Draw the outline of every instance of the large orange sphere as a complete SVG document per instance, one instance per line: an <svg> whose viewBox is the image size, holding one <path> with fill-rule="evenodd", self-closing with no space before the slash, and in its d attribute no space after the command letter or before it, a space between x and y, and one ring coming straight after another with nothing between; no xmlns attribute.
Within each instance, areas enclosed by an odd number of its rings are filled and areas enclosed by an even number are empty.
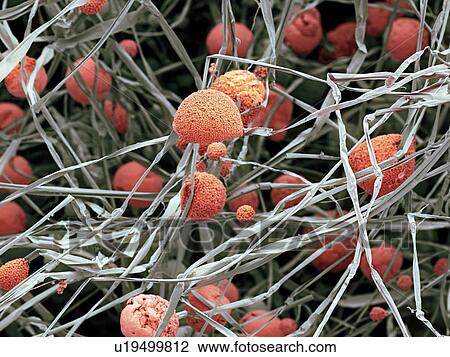
<svg viewBox="0 0 450 357"><path fill-rule="evenodd" d="M239 43L237 47L237 53L239 57L245 57L251 45L253 39L253 35L251 31L245 24L239 23L235 23L235 36L239 39ZM209 54L215 54L219 52L223 42L223 24L219 23L212 28L208 35L206 39L206 44ZM232 55L231 28L228 28L228 44L225 55Z"/></svg>

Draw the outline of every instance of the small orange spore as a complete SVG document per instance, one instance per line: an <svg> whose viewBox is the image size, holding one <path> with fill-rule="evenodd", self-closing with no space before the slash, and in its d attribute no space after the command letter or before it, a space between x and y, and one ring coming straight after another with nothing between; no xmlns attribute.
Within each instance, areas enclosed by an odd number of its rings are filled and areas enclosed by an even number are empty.
<svg viewBox="0 0 450 357"><path fill-rule="evenodd" d="M260 337L283 337L284 335L281 325L281 320L269 313L265 310L254 310L248 312L241 318L239 322L243 329L248 335Z"/></svg>
<svg viewBox="0 0 450 357"><path fill-rule="evenodd" d="M253 207L249 205L243 205L238 208L236 212L236 217L239 222L244 223L251 222L254 218L256 214L256 213Z"/></svg>
<svg viewBox="0 0 450 357"><path fill-rule="evenodd" d="M26 214L20 205L15 202L9 202L0 206L0 236L10 235L20 233L24 231L26 227Z"/></svg>
<svg viewBox="0 0 450 357"><path fill-rule="evenodd" d="M413 284L413 283L412 279L410 275L402 274L404 275L400 275L396 282L396 284L399 288L403 290L407 290L411 288Z"/></svg>
<svg viewBox="0 0 450 357"><path fill-rule="evenodd" d="M5 166L3 171L0 175L0 182L8 182L16 184L28 185L32 180L32 169L28 161L24 157L17 155L11 159Z"/></svg>
<svg viewBox="0 0 450 357"><path fill-rule="evenodd" d="M108 2L108 0L90 0L85 4L81 6L80 7L80 11L87 15L91 15L99 13L105 6Z"/></svg>
<svg viewBox="0 0 450 357"><path fill-rule="evenodd" d="M441 258L437 260L434 266L434 271L437 276L443 275L447 272L449 268L448 263L448 259L446 258Z"/></svg>
<svg viewBox="0 0 450 357"><path fill-rule="evenodd" d="M10 261L1 266L0 267L0 289L7 291L12 289L19 284L28 277L29 271L29 264L27 260L23 258L19 258Z"/></svg>
<svg viewBox="0 0 450 357"><path fill-rule="evenodd" d="M126 109L117 101L114 106L113 101L108 99L104 103L104 109L106 116L113 124L116 130L120 134L125 134L128 129L128 113Z"/></svg>
<svg viewBox="0 0 450 357"><path fill-rule="evenodd" d="M380 321L382 320L389 315L388 311L380 307L376 306L377 307L373 307L369 313L369 316L372 321Z"/></svg>
<svg viewBox="0 0 450 357"><path fill-rule="evenodd" d="M230 160L222 160L220 164L220 176L225 177L229 175L233 166L233 162Z"/></svg>
<svg viewBox="0 0 450 357"><path fill-rule="evenodd" d="M390 11L382 8L373 6L369 6L368 9L367 22L366 27L366 31L369 36L375 36L373 37L381 36L386 28L387 27L390 15ZM387 5L387 3L383 2L377 2L376 5Z"/></svg>
<svg viewBox="0 0 450 357"><path fill-rule="evenodd" d="M374 268L378 273L382 277L384 277L385 281L391 281L398 273L401 269L403 262L403 256L401 252L397 252L396 248L391 246L381 246L377 247L371 248L372 258L372 263ZM361 271L366 278L372 280L370 268L367 262L366 255L364 254L361 259L360 266Z"/></svg>
<svg viewBox="0 0 450 357"><path fill-rule="evenodd" d="M226 145L220 142L216 142L218 143L213 143L209 144L207 148L206 155L209 160L217 161L218 160L222 157L226 155L227 155L227 149Z"/></svg>
<svg viewBox="0 0 450 357"><path fill-rule="evenodd" d="M13 103L6 102L2 102L0 105L0 132L9 127L8 134L11 134L19 130L21 126L20 123L14 123L24 117L25 113L20 107Z"/></svg>
<svg viewBox="0 0 450 357"><path fill-rule="evenodd" d="M5 86L8 92L13 96L19 98L27 98L23 88L22 83L22 78L25 85L27 82L29 77L34 69L36 65L36 59L28 56L25 56L21 62L17 64L11 72L6 76L5 81ZM45 68L42 67L38 72L34 84L34 88L37 93L41 94L45 88L48 80L48 77ZM21 67L23 67L23 75L21 75Z"/></svg>
<svg viewBox="0 0 450 357"><path fill-rule="evenodd" d="M271 191L271 200L273 205L275 206L283 199L293 193L297 191L296 189L286 188L273 188ZM287 175L281 175L274 180L273 183L299 184L303 184L305 182L298 177ZM294 206L298 204L303 198L303 196L300 196L285 203L285 208L289 208Z"/></svg>
<svg viewBox="0 0 450 357"><path fill-rule="evenodd" d="M319 54L319 60L324 63L331 62L342 57L347 57L351 56L356 52L357 48L355 37L356 23L354 22L346 22L337 26L334 30L330 31L325 35L330 44L334 46L334 52L330 52L324 48L321 48Z"/></svg>
<svg viewBox="0 0 450 357"><path fill-rule="evenodd" d="M133 58L137 56L138 51L138 47L137 42L131 39L124 39L118 44L126 51L129 56Z"/></svg>
<svg viewBox="0 0 450 357"><path fill-rule="evenodd" d="M246 205L250 205L254 210L258 209L260 203L259 201L259 197L257 191L251 191L242 195L232 199L228 202L228 206L229 206L231 210L236 211L241 206Z"/></svg>
<svg viewBox="0 0 450 357"><path fill-rule="evenodd" d="M251 45L253 39L253 35L251 31L245 24L239 23L235 23L235 36L239 39L239 43L237 46L237 53L239 57L245 57ZM206 39L206 44L209 54L215 54L219 52L223 42L223 24L219 23L212 28L209 33ZM228 43L225 55L232 55L231 29L228 25Z"/></svg>

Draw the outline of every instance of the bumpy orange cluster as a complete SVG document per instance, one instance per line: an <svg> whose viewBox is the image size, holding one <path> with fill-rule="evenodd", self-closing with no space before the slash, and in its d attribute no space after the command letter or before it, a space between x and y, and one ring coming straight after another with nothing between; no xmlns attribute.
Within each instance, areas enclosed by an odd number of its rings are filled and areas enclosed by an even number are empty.
<svg viewBox="0 0 450 357"><path fill-rule="evenodd" d="M296 189L286 188L273 188L271 191L271 200L273 205L275 206L282 200L286 197L297 191ZM302 184L305 182L298 177L287 175L281 175L272 182L275 183L298 184ZM296 198L289 201L285 202L285 208L289 208L294 206L298 204L302 200L304 196L301 196Z"/></svg>
<svg viewBox="0 0 450 357"><path fill-rule="evenodd" d="M410 56L415 53L419 34L420 24L418 20L410 18L399 18L394 20L387 42L386 48L390 53L391 57L396 61L401 62L405 60ZM421 49L425 48L429 43L430 35L427 29L423 34Z"/></svg>
<svg viewBox="0 0 450 357"><path fill-rule="evenodd" d="M412 279L410 275L402 274L404 275L400 275L396 282L396 284L399 288L403 290L407 290L411 288L413 284L413 283Z"/></svg>
<svg viewBox="0 0 450 357"><path fill-rule="evenodd" d="M0 182L10 182L16 184L28 185L32 180L32 174L33 174L31 166L27 160L23 156L17 155L11 159L5 166L3 171L0 176Z"/></svg>
<svg viewBox="0 0 450 357"><path fill-rule="evenodd" d="M20 107L13 103L6 102L2 102L0 105L0 131L2 131L8 127L8 134L11 134L20 129L20 123L13 124L23 118L25 114L23 110Z"/></svg>
<svg viewBox="0 0 450 357"><path fill-rule="evenodd" d="M290 318L281 319L273 315L266 310L254 310L246 313L240 320L243 330L249 335L260 337L283 337L297 330L298 326L296 321Z"/></svg>
<svg viewBox="0 0 450 357"><path fill-rule="evenodd" d="M81 12L85 13L83 14L91 15L99 13L105 6L108 2L108 0L90 0L85 4L81 6L80 7Z"/></svg>
<svg viewBox="0 0 450 357"><path fill-rule="evenodd" d="M383 179L379 194L380 197L395 190L414 172L416 160L412 159L402 164L383 171ZM397 153L402 137L400 134L389 134L376 137L371 140L377 162L380 163L392 157ZM365 142L356 147L349 156L349 162L352 169L355 173L372 166L371 163L367 143ZM372 195L376 177L374 176L358 183L363 190ZM406 154L406 158L415 152L416 144L414 139Z"/></svg>
<svg viewBox="0 0 450 357"><path fill-rule="evenodd" d="M381 36L386 28L388 24L390 15L390 11L382 8L381 7L369 6L368 11L366 29L368 35L376 37L377 36ZM374 5L388 5L387 3L383 2L378 2Z"/></svg>
<svg viewBox="0 0 450 357"><path fill-rule="evenodd" d="M153 337L162 321L169 307L169 302L165 299L157 295L152 295L140 294L128 300L126 305L121 313L120 322L121 330L124 336L129 337ZM162 337L176 337L179 326L179 320L176 312L173 312L165 328L160 335Z"/></svg>
<svg viewBox="0 0 450 357"><path fill-rule="evenodd" d="M28 56L25 56L21 63L18 63L10 73L6 76L5 81L5 86L8 92L13 96L19 98L26 98L26 95L22 85L22 79L25 84L28 82L28 77L30 76L36 65L36 59ZM48 80L48 77L45 68L41 68L38 72L35 79L34 86L35 91L39 94L41 94L45 88ZM21 75L21 68L23 68L23 75Z"/></svg>
<svg viewBox="0 0 450 357"><path fill-rule="evenodd" d="M256 108L265 100L265 87L262 81L258 80L254 73L244 70L232 70L216 78L211 87L211 88L219 91L227 95L236 103L240 103L240 109L241 113L248 110L250 111L242 115L242 121L245 126L253 122L253 120L257 118L262 108Z"/></svg>
<svg viewBox="0 0 450 357"><path fill-rule="evenodd" d="M230 303L229 299L223 294L223 290L215 285L207 285L194 289L195 293L199 295L211 305L211 307L202 301L192 292L188 294L187 299L189 303L197 309L203 312L211 310L214 307L225 305ZM186 319L188 324L196 331L200 332L204 329L204 333L211 333L216 329L206 321L192 308L186 304L185 310L188 314ZM212 316L211 318L218 323L225 326L226 321L222 314L220 313ZM225 311L230 315L231 310Z"/></svg>
<svg viewBox="0 0 450 357"><path fill-rule="evenodd" d="M129 39L124 39L118 44L126 51L129 56L133 58L136 57L136 56L138 52L138 46L136 42L136 41Z"/></svg>
<svg viewBox="0 0 450 357"><path fill-rule="evenodd" d="M354 54L357 48L355 37L356 22L346 22L339 25L333 30L327 33L326 37L330 44L334 46L334 51L329 51L323 47L319 53L319 60L322 62L327 63L335 60L342 57L348 57Z"/></svg>
<svg viewBox="0 0 450 357"><path fill-rule="evenodd" d="M217 161L218 160L222 157L226 155L227 155L227 149L226 145L220 142L216 143L213 143L209 144L206 151L206 155L209 160Z"/></svg>
<svg viewBox="0 0 450 357"><path fill-rule="evenodd" d="M114 175L112 185L115 190L124 191L131 191L135 185L144 174L147 169L136 161L131 161L119 167L119 168ZM137 192L158 192L162 189L163 183L162 177L158 174L152 171L150 171L137 190ZM152 201L132 199L128 202L131 207L142 208L148 207Z"/></svg>
<svg viewBox="0 0 450 357"><path fill-rule="evenodd" d="M447 272L449 268L448 263L448 259L444 258L441 258L437 260L434 266L434 271L437 276L443 275Z"/></svg>
<svg viewBox="0 0 450 357"><path fill-rule="evenodd" d="M317 9L313 8L297 14L290 24L286 25L284 40L287 45L296 53L305 56L312 52L320 43L323 33L321 22L321 17L320 13Z"/></svg>
<svg viewBox="0 0 450 357"><path fill-rule="evenodd" d="M252 206L248 205L243 205L238 208L236 212L236 217L238 221L242 223L251 222L254 218L256 214L255 210Z"/></svg>
<svg viewBox="0 0 450 357"><path fill-rule="evenodd" d="M176 142L175 146L181 150L184 151L189 143L183 139L181 138L179 138ZM200 155L204 155L206 152L207 148L209 144L200 144L199 147L198 152Z"/></svg>
<svg viewBox="0 0 450 357"><path fill-rule="evenodd" d="M26 214L20 205L14 202L10 202L0 206L0 236L9 235L20 233L24 231L26 227Z"/></svg>
<svg viewBox="0 0 450 357"><path fill-rule="evenodd" d="M114 106L113 101L108 99L104 103L104 110L107 117L113 124L116 130L120 134L125 134L128 129L128 113L126 109L117 101Z"/></svg>
<svg viewBox="0 0 450 357"><path fill-rule="evenodd" d="M229 175L233 166L233 162L230 160L222 160L220 164L220 175L223 177L225 177Z"/></svg>
<svg viewBox="0 0 450 357"><path fill-rule="evenodd" d="M78 69L77 74L70 77L65 84L67 90L72 99L81 104L85 105L89 103L89 99L88 97L77 82L76 76L79 76L84 83L84 86L91 92L96 88L95 98L98 100L102 100L106 98L110 92L112 82L111 75L98 65L96 63L91 57ZM79 59L72 63L72 68L78 65L83 59ZM66 76L71 72L71 68L67 68Z"/></svg>
<svg viewBox="0 0 450 357"><path fill-rule="evenodd" d="M225 94L219 91L211 89L196 91L183 100L175 114L173 122L173 128L181 137L186 143L198 143L202 145L229 140L243 135L243 127L238 108L232 100Z"/></svg>
<svg viewBox="0 0 450 357"><path fill-rule="evenodd" d="M382 278L383 276L386 281L391 281L398 273L401 269L403 262L403 256L401 252L397 252L395 247L389 246L382 246L378 247L371 248L372 258L372 263L374 268ZM361 271L366 278L372 280L370 269L369 264L368 266L366 255L364 254L361 260L360 267Z"/></svg>
<svg viewBox="0 0 450 357"><path fill-rule="evenodd" d="M0 267L0 289L7 291L12 289L19 284L28 277L29 271L29 264L27 260L23 258L19 258L10 261L1 266Z"/></svg>
<svg viewBox="0 0 450 357"><path fill-rule="evenodd" d="M251 45L253 39L253 35L251 31L245 24L239 23L235 23L235 36L239 39L239 43L237 46L237 55L240 57L245 57ZM223 41L223 24L219 23L212 28L208 35L206 39L206 45L209 53L214 54L218 53L222 45ZM232 55L231 27L228 27L228 43L225 55Z"/></svg>
<svg viewBox="0 0 450 357"><path fill-rule="evenodd" d="M251 191L242 195L232 199L228 202L228 206L229 206L231 210L236 211L240 206L247 205L251 206L254 210L258 209L260 203L258 193L255 191Z"/></svg>
<svg viewBox="0 0 450 357"><path fill-rule="evenodd" d="M194 190L193 197L187 217L196 220L203 220L212 218L224 207L226 200L226 190L222 182L213 175L203 172L196 172L194 178ZM191 179L187 178L185 181L181 190L181 208L186 208L191 192Z"/></svg>
<svg viewBox="0 0 450 357"><path fill-rule="evenodd" d="M389 315L389 312L384 309L380 307L376 306L377 307L373 307L369 313L369 316L372 321L380 321L382 320Z"/></svg>
<svg viewBox="0 0 450 357"><path fill-rule="evenodd" d="M294 106L292 102L286 98L281 101L281 102L272 115L270 122L267 126L275 130L284 129L291 123ZM263 126L274 108L279 100L280 96L279 94L272 90L269 93L267 105L265 108L261 108L260 114L253 122L253 126ZM284 131L273 135L268 138L272 141L277 142L284 140L287 135L287 131ZM277 87L283 90L286 90L282 86L277 84Z"/></svg>
<svg viewBox="0 0 450 357"><path fill-rule="evenodd" d="M334 244L328 248L318 257L311 263L317 270L322 271L326 269L345 256L351 252L353 253L356 245L355 238L354 236ZM329 271L335 273L345 270L353 259L353 254L351 254ZM338 236L344 232L339 232L335 234L326 235L324 239L319 244L316 250L324 246L338 237ZM327 212L327 217L336 218L340 216L336 210ZM305 233L309 233L315 227L305 227Z"/></svg>

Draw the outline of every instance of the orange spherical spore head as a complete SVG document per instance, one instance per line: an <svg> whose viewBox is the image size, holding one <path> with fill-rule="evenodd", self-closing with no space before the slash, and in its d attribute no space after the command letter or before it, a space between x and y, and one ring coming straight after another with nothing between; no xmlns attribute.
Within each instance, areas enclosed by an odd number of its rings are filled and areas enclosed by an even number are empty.
<svg viewBox="0 0 450 357"><path fill-rule="evenodd" d="M226 190L222 182L213 175L205 172L196 172L194 176L194 192L193 197L187 217L194 220L206 220L215 216L224 207L226 199ZM186 208L191 192L191 178L187 178L184 183L181 190L181 204L182 210Z"/></svg>
<svg viewBox="0 0 450 357"><path fill-rule="evenodd" d="M107 117L113 124L116 130L120 134L125 134L128 129L128 113L126 109L117 101L114 106L113 101L108 99L104 103L104 110Z"/></svg>
<svg viewBox="0 0 450 357"><path fill-rule="evenodd" d="M79 76L88 90L92 92L96 88L95 98L100 101L106 98L110 92L112 83L111 75L98 65L96 63L91 57L78 69L77 74L70 77L65 83L66 88L72 99L81 104L85 105L89 103L89 98L82 89L77 82L76 76ZM79 64L83 59L79 59L73 62L72 67L73 68ZM71 68L67 68L66 76L71 72Z"/></svg>
<svg viewBox="0 0 450 357"><path fill-rule="evenodd" d="M240 57L245 57L251 45L253 39L253 35L251 31L245 24L239 23L235 23L235 36L239 39L239 43L237 46L237 55ZM209 33L206 39L206 44L209 54L215 54L219 52L223 42L223 24L219 23L212 28ZM232 55L231 29L228 25L228 43L225 55Z"/></svg>
<svg viewBox="0 0 450 357"><path fill-rule="evenodd" d="M223 295L223 290L215 285L208 285L196 288L195 288L194 292L190 292L187 297L188 302L197 309L203 312L211 310L214 307L225 305L230 303L227 297ZM185 311L189 314L186 318L187 322L195 331L200 332L204 328L204 333L211 333L216 329L200 316L194 309L187 305L185 305ZM226 320L222 314L220 313L212 316L211 318L218 323L222 325L226 325ZM207 305L195 295L199 295L209 303ZM230 315L231 310L225 311Z"/></svg>
<svg viewBox="0 0 450 357"><path fill-rule="evenodd" d="M392 59L398 62L402 62L416 52L416 47L418 39L420 26L420 22L416 19L406 18L398 18L393 22L387 41L386 47ZM426 28L423 34L421 49L422 49L429 45L430 35Z"/></svg>
<svg viewBox="0 0 450 357"><path fill-rule="evenodd" d="M217 143L212 143L208 145L206 153L207 158L210 160L216 161L227 154L227 149L226 145L220 142L215 142Z"/></svg>
<svg viewBox="0 0 450 357"><path fill-rule="evenodd" d="M396 282L396 284L399 288L403 290L407 290L411 288L413 284L413 281L410 275L402 274L404 275L400 275Z"/></svg>
<svg viewBox="0 0 450 357"><path fill-rule="evenodd" d="M0 182L10 182L10 183L26 185L30 184L32 180L32 170L31 166L27 160L23 156L17 155L11 159L5 166L3 171L0 176Z"/></svg>
<svg viewBox="0 0 450 357"><path fill-rule="evenodd" d="M125 164L121 165L115 173L113 177L112 187L116 190L123 191L131 191L135 185L144 174L147 169L136 161L132 161ZM144 192L157 193L162 189L163 185L162 177L158 174L152 171L150 171L137 190L137 192ZM145 208L150 207L151 201L144 200L130 199L129 206L137 208Z"/></svg>
<svg viewBox="0 0 450 357"><path fill-rule="evenodd" d="M197 143L201 145L207 145L211 143L224 141L239 137L243 135L243 127L239 111L233 100L223 93L213 89L207 89L198 91L193 93L183 100L175 114L173 122L173 128L181 137L186 143Z"/></svg>
<svg viewBox="0 0 450 357"><path fill-rule="evenodd" d="M258 208L260 203L258 193L255 191L251 191L228 201L228 206L229 206L231 210L236 211L240 206L247 205L251 206L256 211Z"/></svg>
<svg viewBox="0 0 450 357"><path fill-rule="evenodd" d="M293 193L298 191L296 189L286 188L272 188L271 193L271 200L273 205L275 206L283 199ZM301 178L293 176L287 175L281 175L274 180L273 183L297 184L302 184L305 182ZM285 203L285 208L289 208L294 206L298 204L302 200L304 196L300 196Z"/></svg>
<svg viewBox="0 0 450 357"><path fill-rule="evenodd" d="M369 316L372 321L380 321L382 320L389 315L388 311L380 307L376 306L371 309L369 313Z"/></svg>
<svg viewBox="0 0 450 357"><path fill-rule="evenodd" d="M236 218L239 222L244 223L251 222L254 218L256 214L256 213L253 207L249 205L243 205L238 208L236 212Z"/></svg>
<svg viewBox="0 0 450 357"><path fill-rule="evenodd" d="M24 231L26 227L26 216L25 212L20 205L14 202L10 202L0 206L0 236L10 235L20 233Z"/></svg>
<svg viewBox="0 0 450 357"><path fill-rule="evenodd" d="M123 39L119 44L125 51L129 56L133 58L137 56L138 51L138 47L137 42L131 39Z"/></svg>
<svg viewBox="0 0 450 357"><path fill-rule="evenodd" d="M29 273L29 264L27 260L23 258L19 258L10 261L1 266L0 267L0 289L7 291L12 289L19 284L28 277Z"/></svg>
<svg viewBox="0 0 450 357"><path fill-rule="evenodd" d="M415 159L411 159L403 164L394 167L383 171L383 179L379 194L379 197L396 190L403 182L409 178L414 171L415 167ZM400 134L389 134L379 136L371 139L372 144L377 162L380 163L394 156L398 150L402 137ZM355 173L372 166L370 160L369 151L366 141L356 147L349 155L349 162L352 169ZM375 176L358 183L358 186L368 193L372 195L374 184L376 180ZM416 147L416 143L414 139L405 156L406 158L415 152ZM393 165L396 161L388 165Z"/></svg>
<svg viewBox="0 0 450 357"><path fill-rule="evenodd" d="M302 12L298 13L292 21L285 27L284 41L293 51L300 55L305 56L311 53L320 43L323 33L320 13L315 7Z"/></svg>
<svg viewBox="0 0 450 357"><path fill-rule="evenodd" d="M229 175L233 166L233 162L230 160L222 160L220 164L220 176L225 177Z"/></svg>
<svg viewBox="0 0 450 357"><path fill-rule="evenodd" d="M223 74L215 79L211 87L211 88L219 91L230 97L234 103L240 103L240 113L249 110L249 112L241 115L243 124L245 126L253 122L260 114L261 108L256 108L265 100L265 87L262 81L258 80L254 73L246 70L233 70Z"/></svg>
<svg viewBox="0 0 450 357"><path fill-rule="evenodd" d="M22 84L22 80L27 85L29 75L30 76L36 65L36 59L28 56L25 56L21 62L17 64L11 72L6 76L5 81L5 86L8 92L13 96L19 98L27 98L25 93ZM34 84L34 88L37 93L41 94L45 88L48 80L48 77L45 68L42 67L38 72ZM21 68L23 68L23 75L21 75Z"/></svg>
<svg viewBox="0 0 450 357"><path fill-rule="evenodd" d="M352 236L334 244L328 248L311 263L317 270L322 271L326 269L345 256L350 253L350 255L329 271L335 273L340 272L346 269L353 259L353 255L356 245L356 236L354 233ZM320 242L315 250L319 249L334 240L345 232L336 232L338 233L326 235ZM340 216L336 210L329 210L326 216L319 216L319 217L332 219L340 217ZM312 226L310 227L305 227L304 232L307 233L318 227Z"/></svg>
<svg viewBox="0 0 450 357"><path fill-rule="evenodd" d="M13 103L6 102L2 102L0 105L0 132L7 128L7 133L12 134L20 129L21 126L20 123L15 123L24 117L25 113L20 107Z"/></svg>
<svg viewBox="0 0 450 357"><path fill-rule="evenodd" d="M281 326L281 320L277 317L275 317L266 310L254 310L248 312L243 316L239 322L242 328L248 335L260 337L283 337L284 335Z"/></svg>
<svg viewBox="0 0 450 357"><path fill-rule="evenodd" d="M253 126L262 126L266 124L267 119L274 110L268 126L269 127L275 130L283 129L289 126L290 122L291 122L294 108L294 106L292 102L286 98L282 100L278 106L277 104L280 98L279 94L272 90L269 93L267 105L265 108L261 108L260 114L253 122ZM270 141L278 142L284 140L287 134L287 131L275 134L269 137ZM281 89L286 90L282 86L277 84L276 86Z"/></svg>
<svg viewBox="0 0 450 357"><path fill-rule="evenodd" d="M280 325L283 336L286 336L294 332L298 329L298 326L297 321L291 318L284 318L282 319L281 320Z"/></svg>
<svg viewBox="0 0 450 357"><path fill-rule="evenodd" d="M397 252L396 248L391 246L381 246L377 247L371 248L372 258L372 263L374 268L378 273L386 281L391 281L398 274L401 269L403 262L403 256L401 252ZM369 265L368 265L365 253L361 259L360 266L361 271L367 279L372 280L370 269Z"/></svg>
<svg viewBox="0 0 450 357"><path fill-rule="evenodd" d="M108 0L90 0L85 4L81 6L80 7L80 11L87 15L91 15L99 13L105 6L108 2Z"/></svg>
<svg viewBox="0 0 450 357"><path fill-rule="evenodd" d="M155 334L167 311L170 303L165 299L157 295L151 295L141 294L129 299L120 316L120 324L122 333L126 337L153 337ZM173 312L166 327L162 332L160 337L175 337L179 327L179 320L176 312Z"/></svg>
<svg viewBox="0 0 450 357"><path fill-rule="evenodd" d="M346 22L339 25L333 30L327 33L326 37L330 44L334 46L334 52L331 52L323 48L322 47L319 53L319 61L326 63L331 62L342 57L347 57L351 56L356 52L357 48L355 37L356 23L354 22Z"/></svg>
<svg viewBox="0 0 450 357"><path fill-rule="evenodd" d="M237 287L233 283L228 281L229 280L222 280L218 285L219 288L223 291L225 296L230 302L234 302L239 300L239 291Z"/></svg>
<svg viewBox="0 0 450 357"><path fill-rule="evenodd" d="M447 258L441 258L437 260L434 266L434 271L437 276L444 275L448 270L449 269L448 260Z"/></svg>
<svg viewBox="0 0 450 357"><path fill-rule="evenodd" d="M369 36L375 36L373 37L381 36L386 28L388 24L390 15L390 11L382 8L373 6L369 6L368 9L367 22L366 27L366 31ZM388 5L387 3L383 2L377 2L376 5Z"/></svg>

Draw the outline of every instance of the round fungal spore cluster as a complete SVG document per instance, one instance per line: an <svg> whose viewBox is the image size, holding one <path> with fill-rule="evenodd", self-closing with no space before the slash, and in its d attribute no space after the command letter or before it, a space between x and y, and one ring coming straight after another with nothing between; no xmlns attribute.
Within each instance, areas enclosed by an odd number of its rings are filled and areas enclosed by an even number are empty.
<svg viewBox="0 0 450 357"><path fill-rule="evenodd" d="M27 260L23 258L19 258L10 261L0 266L0 289L7 291L11 290L18 285L24 280L28 277L29 271L29 264Z"/></svg>

